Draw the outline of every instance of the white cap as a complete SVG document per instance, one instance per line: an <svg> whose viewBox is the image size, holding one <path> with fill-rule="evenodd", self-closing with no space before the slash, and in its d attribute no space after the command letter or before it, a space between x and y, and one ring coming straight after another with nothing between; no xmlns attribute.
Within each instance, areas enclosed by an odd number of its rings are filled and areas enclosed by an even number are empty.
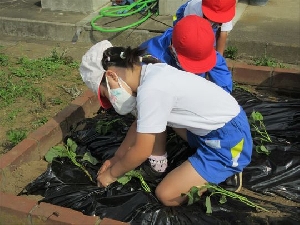
<svg viewBox="0 0 300 225"><path fill-rule="evenodd" d="M90 89L97 95L99 96L98 89L99 91L99 86L105 71L103 68L101 61L103 57L103 53L107 48L112 47L112 45L108 40L104 40L100 42L99 42L91 47L85 54L82 58L82 61L79 69L82 79L88 87Z"/></svg>

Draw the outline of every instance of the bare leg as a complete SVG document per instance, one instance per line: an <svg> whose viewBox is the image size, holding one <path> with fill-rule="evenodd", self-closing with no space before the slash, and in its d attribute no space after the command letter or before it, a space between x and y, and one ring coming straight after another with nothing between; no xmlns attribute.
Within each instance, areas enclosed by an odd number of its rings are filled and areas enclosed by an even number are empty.
<svg viewBox="0 0 300 225"><path fill-rule="evenodd" d="M164 205L169 206L177 206L185 202L187 198L180 194L189 192L190 188L194 186L202 186L208 182L198 174L189 161L186 161L183 163L168 174L157 187L155 192L157 197Z"/></svg>

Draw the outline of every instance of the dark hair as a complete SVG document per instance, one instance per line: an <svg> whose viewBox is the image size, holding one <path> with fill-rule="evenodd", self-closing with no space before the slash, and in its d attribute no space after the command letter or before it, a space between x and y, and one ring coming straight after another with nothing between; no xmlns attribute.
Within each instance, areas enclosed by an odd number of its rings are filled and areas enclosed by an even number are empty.
<svg viewBox="0 0 300 225"><path fill-rule="evenodd" d="M128 48L120 47L110 47L103 52L102 65L105 70L110 66L114 66L126 68L133 68L134 65L140 65L141 61L141 56L145 53L144 49L127 47Z"/></svg>
<svg viewBox="0 0 300 225"><path fill-rule="evenodd" d="M157 58L151 55L144 55L142 58L142 62L146 64L153 63L151 64L157 63L161 63L161 61Z"/></svg>
<svg viewBox="0 0 300 225"><path fill-rule="evenodd" d="M105 70L102 75L102 80L101 78L100 84L102 84L106 85L106 80L105 76L106 78L105 74Z"/></svg>
<svg viewBox="0 0 300 225"><path fill-rule="evenodd" d="M110 66L114 66L126 68L133 68L134 65L139 65L143 62L147 64L150 63L156 63L160 62L158 59L153 57L149 55L144 55L146 51L146 49L142 49L138 47L136 48L126 47L128 48L120 47L110 47L103 52L102 65L105 70Z"/></svg>

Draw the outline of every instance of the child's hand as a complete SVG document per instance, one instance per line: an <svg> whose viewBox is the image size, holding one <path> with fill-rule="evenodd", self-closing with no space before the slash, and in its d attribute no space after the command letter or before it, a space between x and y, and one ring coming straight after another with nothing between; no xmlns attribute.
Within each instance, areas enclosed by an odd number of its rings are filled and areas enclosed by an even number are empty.
<svg viewBox="0 0 300 225"><path fill-rule="evenodd" d="M98 175L104 172L112 166L111 160L106 160L102 165L97 174Z"/></svg>
<svg viewBox="0 0 300 225"><path fill-rule="evenodd" d="M111 175L110 168L108 169L102 173L99 173L97 179L97 186L100 187L106 187L117 180L117 178L116 178Z"/></svg>
<svg viewBox="0 0 300 225"><path fill-rule="evenodd" d="M119 158L116 156L114 156L108 160L105 161L100 168L97 174L98 175L104 172L111 167L118 161L119 161Z"/></svg>

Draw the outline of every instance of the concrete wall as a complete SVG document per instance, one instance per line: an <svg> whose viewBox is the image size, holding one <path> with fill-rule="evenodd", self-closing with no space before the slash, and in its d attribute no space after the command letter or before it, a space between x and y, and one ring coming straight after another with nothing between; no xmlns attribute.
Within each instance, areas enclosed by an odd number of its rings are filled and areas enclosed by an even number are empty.
<svg viewBox="0 0 300 225"><path fill-rule="evenodd" d="M183 4L187 2L187 0L159 0L159 15L174 15L178 8Z"/></svg>
<svg viewBox="0 0 300 225"><path fill-rule="evenodd" d="M96 10L108 3L111 1L109 0L41 0L41 2L42 8L46 9L55 10L69 11L76 12L91 12ZM162 15L174 15L174 14L178 8L180 6L186 2L188 0L158 0L159 2L159 14Z"/></svg>
<svg viewBox="0 0 300 225"><path fill-rule="evenodd" d="M83 12L83 13L95 11L109 2L109 0L41 0L41 2L42 8L46 9L55 10L69 11L76 12Z"/></svg>

